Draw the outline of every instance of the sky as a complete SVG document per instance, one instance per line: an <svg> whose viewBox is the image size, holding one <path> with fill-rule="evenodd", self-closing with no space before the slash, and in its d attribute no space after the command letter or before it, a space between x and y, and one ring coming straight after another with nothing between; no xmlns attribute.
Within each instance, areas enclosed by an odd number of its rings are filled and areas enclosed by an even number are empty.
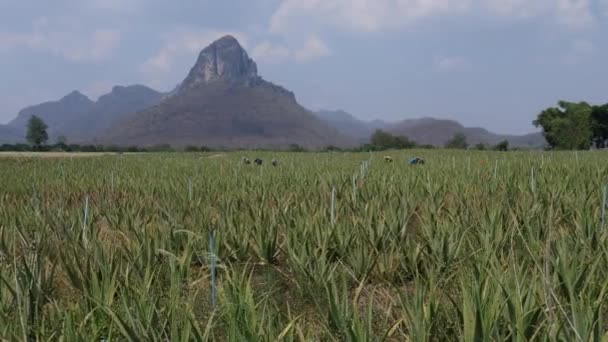
<svg viewBox="0 0 608 342"><path fill-rule="evenodd" d="M295 91L298 102L310 109L342 109L364 120L382 119L391 121L429 116L457 120L467 126L481 126L498 133L522 134L536 131L531 123L539 112L560 100L608 103L608 0L174 0L0 0L0 123L8 122L25 106L58 99L76 89L95 100L116 85L144 84L160 91L170 91L185 77L201 49L227 33L235 36L257 63L261 77Z"/></svg>

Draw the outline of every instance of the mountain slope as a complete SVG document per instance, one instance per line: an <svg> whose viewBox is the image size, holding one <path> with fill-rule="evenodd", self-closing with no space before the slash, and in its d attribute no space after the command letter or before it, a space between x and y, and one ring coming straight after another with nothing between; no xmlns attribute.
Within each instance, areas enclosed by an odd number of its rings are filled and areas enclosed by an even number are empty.
<svg viewBox="0 0 608 342"><path fill-rule="evenodd" d="M47 124L49 135L52 138L62 135L66 136L69 141L86 141L106 129L117 120L126 115L147 108L156 104L162 99L163 94L149 88L139 85L125 87L121 86L115 86L110 93L100 97L96 103L92 101L80 92L74 91L57 101L52 101L28 107L20 111L17 117L7 125L23 136L28 121L32 115L37 115Z"/></svg>
<svg viewBox="0 0 608 342"><path fill-rule="evenodd" d="M333 111L327 110L322 110L315 112L315 115L343 134L357 139L361 141L367 141L376 129L381 129L386 127L386 123L382 121L378 120L370 122L363 121L344 111L340 110Z"/></svg>
<svg viewBox="0 0 608 342"><path fill-rule="evenodd" d="M147 87L140 85L126 86L128 87L119 86L115 86L110 93L100 97L96 103L93 112L94 120L90 121L87 129L91 134L96 135L101 133L110 127L117 121L133 113L158 104L164 96L164 94Z"/></svg>
<svg viewBox="0 0 608 342"><path fill-rule="evenodd" d="M176 92L155 106L132 115L112 126L100 140L121 145L151 145L156 144L187 145L204 145L214 147L263 147L270 148L285 147L292 143L311 148L321 147L331 144L343 146L352 144L352 140L340 136L338 132L324 123L307 110L298 104L293 93L281 87L266 81L257 75L257 65L248 56L236 39L226 35L202 50L195 64Z"/></svg>
<svg viewBox="0 0 608 342"><path fill-rule="evenodd" d="M28 120L34 115L38 116L47 124L49 136L67 135L73 131L71 125L75 122L81 120L92 112L95 103L78 91L74 91L57 101L52 101L28 107L20 111L17 117L9 122L8 126L24 134Z"/></svg>
<svg viewBox="0 0 608 342"><path fill-rule="evenodd" d="M10 126L6 125L0 125L0 144L11 144L24 141L24 134L18 130Z"/></svg>
<svg viewBox="0 0 608 342"><path fill-rule="evenodd" d="M467 138L467 142L472 145L480 143L489 144L495 144L503 140L509 141L510 145L518 147L542 147L545 143L541 133L534 133L520 136L514 135L501 135L490 132L484 128L474 127L465 127L461 124L452 120L428 118L404 120L390 126L387 130L392 133L406 136L414 140L420 144L428 144L438 146L442 146L457 133L463 133Z"/></svg>
<svg viewBox="0 0 608 342"><path fill-rule="evenodd" d="M541 147L546 144L541 132L524 135L502 135L493 133L483 128L471 127L465 127L456 121L450 120L430 118L410 119L392 123L377 120L369 122L360 120L350 114L340 110L336 111L322 110L314 113L320 118L343 134L356 138L361 142L368 142L375 129L382 129L397 135L404 135L422 145L429 145L442 146L457 133L464 133L470 145L479 143L490 144L496 144L503 140L508 140L511 146L520 147Z"/></svg>

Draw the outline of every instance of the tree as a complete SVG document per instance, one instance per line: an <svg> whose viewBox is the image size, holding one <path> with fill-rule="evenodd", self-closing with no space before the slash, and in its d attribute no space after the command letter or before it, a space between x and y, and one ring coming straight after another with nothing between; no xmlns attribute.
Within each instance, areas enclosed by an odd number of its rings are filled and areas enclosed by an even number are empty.
<svg viewBox="0 0 608 342"><path fill-rule="evenodd" d="M200 149L196 146L192 145L189 145L185 147L185 152L198 152L199 150Z"/></svg>
<svg viewBox="0 0 608 342"><path fill-rule="evenodd" d="M399 149L404 149L416 147L416 143L405 136L396 136L382 130L376 130L371 137L371 144L376 150Z"/></svg>
<svg viewBox="0 0 608 342"><path fill-rule="evenodd" d="M608 139L608 104L605 104L601 106L593 106L591 114L592 126L593 138L593 142L597 148L603 148L607 147Z"/></svg>
<svg viewBox="0 0 608 342"><path fill-rule="evenodd" d="M466 138L466 136L462 133L457 133L446 143L445 147L447 148L454 149L467 149L468 145Z"/></svg>
<svg viewBox="0 0 608 342"><path fill-rule="evenodd" d="M502 140L504 141L501 141L493 147L494 150L499 151L508 151L509 147L509 142L506 140Z"/></svg>
<svg viewBox="0 0 608 342"><path fill-rule="evenodd" d="M485 144L480 142L481 143L479 143L475 145L475 149L479 150L481 151L486 150L486 146Z"/></svg>
<svg viewBox="0 0 608 342"><path fill-rule="evenodd" d="M293 143L289 145L288 150L290 152L305 152L306 150L305 148L297 144Z"/></svg>
<svg viewBox="0 0 608 342"><path fill-rule="evenodd" d="M565 149L569 150L576 149L589 149L594 140L594 130L600 132L604 130L598 125L592 123L592 114L595 108L585 102L573 103L564 101L560 101L557 107L548 108L541 112L533 123L537 127L542 127L543 131L543 135L551 148L556 149ZM602 113L597 113L598 116Z"/></svg>
<svg viewBox="0 0 608 342"><path fill-rule="evenodd" d="M39 149L48 141L47 126L42 119L34 115L29 119L27 126L27 131L26 140L37 150Z"/></svg>
<svg viewBox="0 0 608 342"><path fill-rule="evenodd" d="M395 140L394 141L394 136L389 133L382 130L377 130L372 134L371 139L371 144L377 148L380 149L388 149L394 146Z"/></svg>
<svg viewBox="0 0 608 342"><path fill-rule="evenodd" d="M67 145L67 138L63 135L59 135L55 140L56 145Z"/></svg>

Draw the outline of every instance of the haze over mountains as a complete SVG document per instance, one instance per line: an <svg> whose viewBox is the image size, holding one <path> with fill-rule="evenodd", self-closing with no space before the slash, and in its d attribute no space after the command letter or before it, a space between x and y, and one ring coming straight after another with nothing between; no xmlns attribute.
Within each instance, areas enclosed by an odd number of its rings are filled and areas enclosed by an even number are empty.
<svg viewBox="0 0 608 342"><path fill-rule="evenodd" d="M104 132L117 120L136 111L144 109L159 103L164 95L161 93L141 85L136 85L127 87L115 86L110 93L102 96L95 102L78 91L74 91L57 101L48 102L28 107L20 111L16 118L9 122L5 127L21 137L25 135L27 122L32 115L36 115L43 119L48 126L48 132L51 139L61 136L66 136L70 142L90 142L92 138Z"/></svg>
<svg viewBox="0 0 608 342"><path fill-rule="evenodd" d="M366 142L375 129L383 129L393 133L405 135L421 144L442 145L456 133L463 132L472 144L480 142L493 144L506 138L514 146L538 147L544 143L541 133L523 136L501 136L480 128L465 128L456 121L427 118L390 123L377 120L370 122L362 121L343 111L320 111L314 114L300 105L291 91L262 79L258 74L257 66L233 36L224 36L201 51L196 62L182 83L170 93L165 94L141 85L125 87L117 86L94 102L76 90L57 101L48 102L25 108L7 125L0 125L0 143L23 141L27 122L32 115L40 116L48 125L51 139L63 135L71 142L129 146L147 146L165 144L176 146L191 145L232 148L282 148L294 143L309 148L319 148L331 145L347 147Z"/></svg>
<svg viewBox="0 0 608 342"><path fill-rule="evenodd" d="M101 138L102 142L124 145L151 145L155 144L220 146L229 148L250 147L280 148L293 143L310 148L317 148L330 145L346 146L352 144L351 139L343 136L298 104L293 93L281 87L264 80L257 74L257 66L233 36L225 36L204 49L200 54L196 63L176 92L157 105L120 120Z"/></svg>
<svg viewBox="0 0 608 342"><path fill-rule="evenodd" d="M375 130L381 129L396 135L404 135L422 145L442 146L457 133L463 133L467 137L467 141L470 145L481 143L492 145L504 140L508 141L511 146L536 148L544 146L545 140L541 133L534 133L523 135L506 135L496 134L479 127L466 127L454 120L430 118L408 119L395 122L388 122L380 120L368 121L360 120L350 114L340 110L333 111L323 110L315 113L343 134L356 138L361 143L367 142Z"/></svg>

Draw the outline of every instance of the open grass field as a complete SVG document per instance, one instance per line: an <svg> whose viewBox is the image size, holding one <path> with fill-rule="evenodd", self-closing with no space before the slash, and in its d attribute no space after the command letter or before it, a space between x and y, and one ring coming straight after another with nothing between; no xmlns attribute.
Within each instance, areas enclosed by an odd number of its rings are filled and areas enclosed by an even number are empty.
<svg viewBox="0 0 608 342"><path fill-rule="evenodd" d="M90 157L96 157L112 155L116 155L116 153L110 152L0 152L0 159L9 158L24 158L28 157L33 158L67 158Z"/></svg>
<svg viewBox="0 0 608 342"><path fill-rule="evenodd" d="M597 341L608 340L608 228L603 219L603 188L608 182L608 155L601 152L508 152L426 151L380 153L265 153L111 155L92 158L0 158L0 337L5 340L72 341L203 341L452 341ZM264 166L242 165L240 157L263 157ZM414 155L426 158L426 165L408 166L406 160ZM274 156L281 162L276 168L268 163ZM392 155L394 163L384 163L383 155Z"/></svg>

